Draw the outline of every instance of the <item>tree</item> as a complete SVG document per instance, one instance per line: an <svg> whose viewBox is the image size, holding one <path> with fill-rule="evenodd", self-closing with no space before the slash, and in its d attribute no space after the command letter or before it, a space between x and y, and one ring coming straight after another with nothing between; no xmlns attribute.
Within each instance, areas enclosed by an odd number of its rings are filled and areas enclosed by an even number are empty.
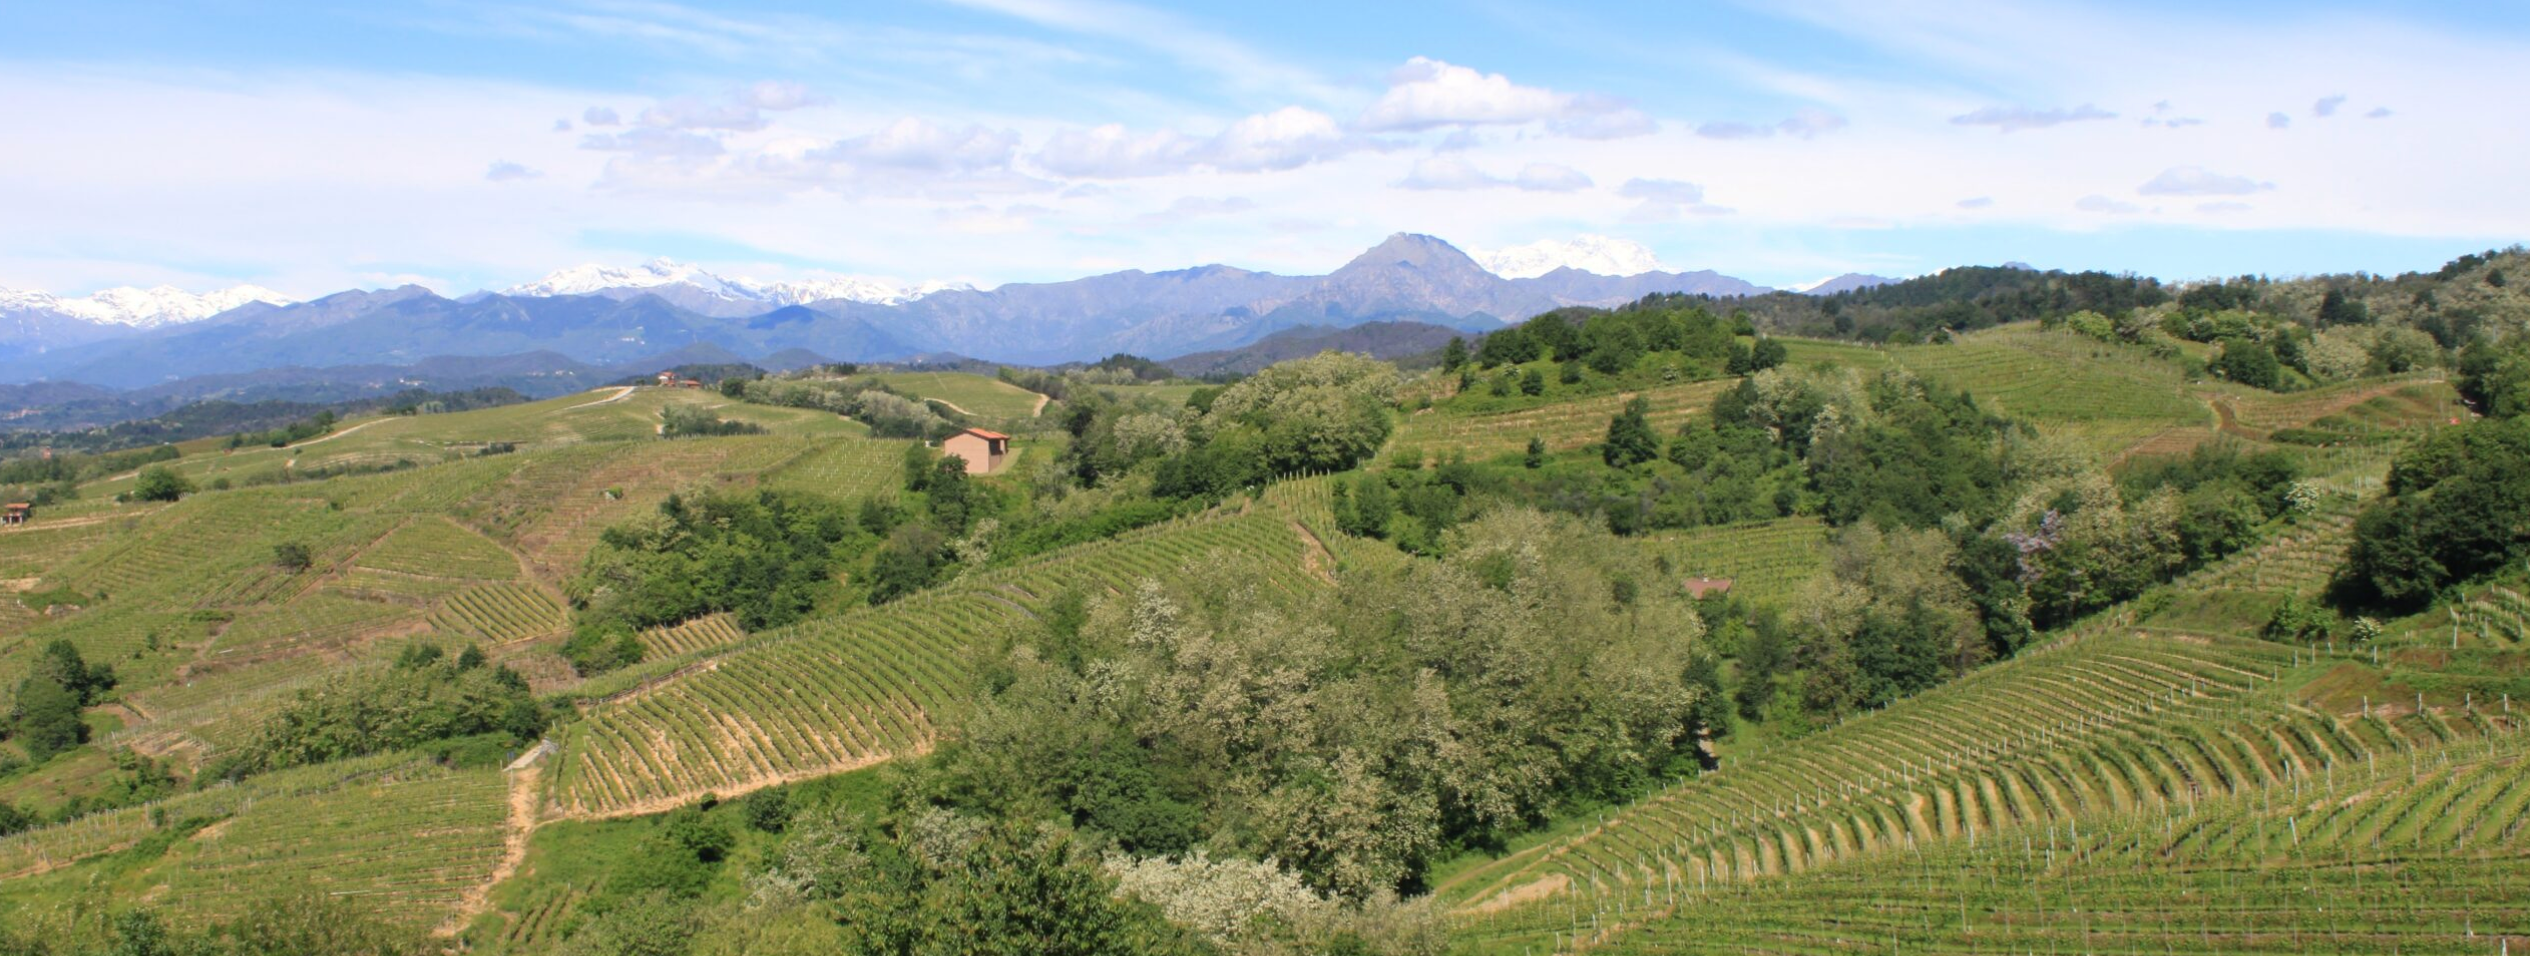
<svg viewBox="0 0 2530 956"><path fill-rule="evenodd" d="M305 570L312 565L312 557L306 545L296 541L281 542L274 546L274 566L294 574Z"/></svg>
<svg viewBox="0 0 2530 956"><path fill-rule="evenodd" d="M1445 372L1456 373L1470 361L1469 351L1463 338L1454 336L1443 349L1441 367Z"/></svg>
<svg viewBox="0 0 2530 956"><path fill-rule="evenodd" d="M172 502L195 490L194 484L187 478L164 466L152 466L142 470L137 477L133 494L138 500Z"/></svg>
<svg viewBox="0 0 2530 956"><path fill-rule="evenodd" d="M1788 358L1788 347L1780 340L1770 336L1758 339L1752 351L1751 364L1753 370L1763 370L1781 366Z"/></svg>
<svg viewBox="0 0 2530 956"><path fill-rule="evenodd" d="M2258 388L2275 390L2282 382L2282 366L2272 350L2264 344L2242 337L2224 340L2221 352L2212 364L2214 370L2232 381Z"/></svg>
<svg viewBox="0 0 2530 956"><path fill-rule="evenodd" d="M1522 394L1529 396L1537 396L1542 395L1545 389L1545 379L1542 371L1536 368L1530 368L1521 377L1519 387Z"/></svg>
<svg viewBox="0 0 2530 956"><path fill-rule="evenodd" d="M1534 470L1542 467L1546 454L1546 447L1541 437L1533 437L1529 441L1524 455L1523 462L1524 467Z"/></svg>
<svg viewBox="0 0 2530 956"><path fill-rule="evenodd" d="M1622 412L1611 420L1603 450L1604 461L1611 467L1624 468L1652 460L1660 455L1660 443L1648 422L1649 400L1639 394L1627 404Z"/></svg>

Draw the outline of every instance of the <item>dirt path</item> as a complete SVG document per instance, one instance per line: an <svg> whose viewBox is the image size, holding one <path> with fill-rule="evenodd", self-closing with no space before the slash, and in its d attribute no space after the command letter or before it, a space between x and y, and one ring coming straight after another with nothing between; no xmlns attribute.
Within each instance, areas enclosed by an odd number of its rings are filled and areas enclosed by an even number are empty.
<svg viewBox="0 0 2530 956"><path fill-rule="evenodd" d="M1330 551L1316 534L1299 521L1293 520L1290 524L1291 529L1298 535L1304 545L1303 564L1305 571L1330 585L1336 583L1332 569L1335 561Z"/></svg>
<svg viewBox="0 0 2530 956"><path fill-rule="evenodd" d="M1043 411L1051 401L1051 397L1040 393L1037 397L1036 402L1031 412L1031 417L1040 417Z"/></svg>
<svg viewBox="0 0 2530 956"><path fill-rule="evenodd" d="M396 420L393 416L378 418L286 446L284 450L293 450L310 446L348 435L387 421Z"/></svg>
<svg viewBox="0 0 2530 956"><path fill-rule="evenodd" d="M972 412L944 399L925 397L923 401L937 403L970 418L979 417Z"/></svg>
<svg viewBox="0 0 2530 956"><path fill-rule="evenodd" d="M629 397L636 390L636 386L618 386L615 395L606 398L567 407L563 411L573 410L604 405L622 401Z"/></svg>
<svg viewBox="0 0 2530 956"><path fill-rule="evenodd" d="M455 935L490 908L490 891L517 873L525 858L530 838L538 822L538 800L541 777L541 764L530 765L510 772L508 782L508 815L504 830L504 853L491 874L482 882L469 889L449 917L435 932L444 937Z"/></svg>

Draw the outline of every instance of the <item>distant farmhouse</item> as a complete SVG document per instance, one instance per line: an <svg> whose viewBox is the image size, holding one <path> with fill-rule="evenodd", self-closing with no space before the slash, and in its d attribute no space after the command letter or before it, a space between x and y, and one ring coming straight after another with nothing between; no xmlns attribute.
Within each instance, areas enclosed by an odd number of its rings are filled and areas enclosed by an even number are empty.
<svg viewBox="0 0 2530 956"><path fill-rule="evenodd" d="M940 442L944 453L958 456L964 460L966 472L971 475L988 474L1001 469L1008 455L1009 435L976 428L968 428Z"/></svg>
<svg viewBox="0 0 2530 956"><path fill-rule="evenodd" d="M31 519L33 506L29 503L8 503L0 506L0 525L19 525L27 523Z"/></svg>
<svg viewBox="0 0 2530 956"><path fill-rule="evenodd" d="M656 374L658 387L665 387L699 389L703 384L697 380L683 377L673 370L664 370Z"/></svg>
<svg viewBox="0 0 2530 956"><path fill-rule="evenodd" d="M1733 586L1733 578L1716 578L1699 576L1684 582L1685 589L1690 597L1700 600L1709 596L1727 594Z"/></svg>

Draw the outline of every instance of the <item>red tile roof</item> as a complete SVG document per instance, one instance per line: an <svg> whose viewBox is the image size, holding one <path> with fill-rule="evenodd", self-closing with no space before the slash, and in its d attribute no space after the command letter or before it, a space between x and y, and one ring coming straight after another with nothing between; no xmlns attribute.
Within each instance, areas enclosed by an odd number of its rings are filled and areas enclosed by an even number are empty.
<svg viewBox="0 0 2530 956"><path fill-rule="evenodd" d="M1008 440L1010 436L996 432L977 428L966 428L965 433L992 440Z"/></svg>

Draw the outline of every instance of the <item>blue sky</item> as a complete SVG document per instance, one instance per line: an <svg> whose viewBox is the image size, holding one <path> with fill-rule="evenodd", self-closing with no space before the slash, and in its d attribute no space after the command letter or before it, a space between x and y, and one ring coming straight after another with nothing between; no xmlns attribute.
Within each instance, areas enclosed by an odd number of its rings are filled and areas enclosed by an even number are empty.
<svg viewBox="0 0 2530 956"><path fill-rule="evenodd" d="M1661 263L1787 286L1850 270L1902 275L2004 260L2190 278L2251 272L2403 271L2523 238L2530 193L2516 169L2530 137L2518 88L2530 59L2530 16L2518 4L1796 2L1780 3L1133 3L1104 0L707 4L605 0L537 5L423 1L403 4L7 2L0 46L0 286L78 294L111 285L258 283L298 294L417 281L451 292L518 283L564 265L670 256L768 280L830 274L998 282L1221 262L1285 272L1323 272L1392 231L1430 232L1477 252L1598 236L1638 245Z"/></svg>

